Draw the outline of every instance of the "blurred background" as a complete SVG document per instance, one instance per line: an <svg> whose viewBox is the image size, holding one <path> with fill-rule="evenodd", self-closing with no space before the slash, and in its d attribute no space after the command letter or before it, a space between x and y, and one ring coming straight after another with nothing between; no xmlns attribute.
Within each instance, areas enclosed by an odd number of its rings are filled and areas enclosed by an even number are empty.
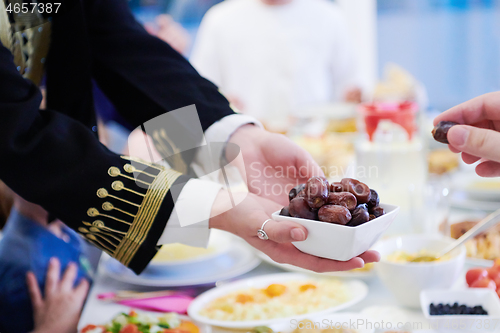
<svg viewBox="0 0 500 333"><path fill-rule="evenodd" d="M500 0L332 0L340 5L349 17L349 21L352 31L362 42L369 43L373 49L362 54L367 69L366 80L374 80L382 74L384 66L389 62L401 65L426 86L429 98L429 106L438 110L443 110L471 98L484 93L500 89ZM197 31L203 16L210 7L222 1L220 0L131 0L130 5L139 20L144 23L153 22L157 15L167 13L190 33L191 41L195 40Z"/></svg>

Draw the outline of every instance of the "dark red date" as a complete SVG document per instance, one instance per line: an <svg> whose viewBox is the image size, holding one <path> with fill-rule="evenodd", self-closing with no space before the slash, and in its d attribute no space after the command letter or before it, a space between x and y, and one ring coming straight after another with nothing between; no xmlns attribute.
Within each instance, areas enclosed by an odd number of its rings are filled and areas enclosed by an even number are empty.
<svg viewBox="0 0 500 333"><path fill-rule="evenodd" d="M381 207L379 206L377 206L369 210L370 214L372 214L376 217L379 217L385 214L385 210Z"/></svg>
<svg viewBox="0 0 500 333"><path fill-rule="evenodd" d="M370 190L370 199L367 203L367 205L369 209L373 208L379 205L379 196L377 192L375 190L371 189Z"/></svg>
<svg viewBox="0 0 500 333"><path fill-rule="evenodd" d="M346 207L349 210L353 210L357 205L357 200L355 196L351 193L349 192L330 192L329 195L328 200L328 204L338 205Z"/></svg>
<svg viewBox="0 0 500 333"><path fill-rule="evenodd" d="M297 197L293 199L292 200L289 205L289 213L292 217L308 219L315 220L317 219L317 211L311 209L308 204L306 199L303 197Z"/></svg>
<svg viewBox="0 0 500 333"><path fill-rule="evenodd" d="M454 122L448 121L441 121L436 125L432 131L432 134L435 140L441 143L448 144L449 144L447 137L448 132L450 128L456 125L458 125L459 124Z"/></svg>
<svg viewBox="0 0 500 333"><path fill-rule="evenodd" d="M318 209L324 205L327 202L329 193L329 185L327 180L321 177L312 177L307 181L305 190L306 194L306 198L310 208L314 209Z"/></svg>
<svg viewBox="0 0 500 333"><path fill-rule="evenodd" d="M339 182L335 182L330 185L330 191L333 192L343 192L343 187L341 183Z"/></svg>
<svg viewBox="0 0 500 333"><path fill-rule="evenodd" d="M304 183L305 184L300 184L290 190L289 195L289 201L290 201L295 198L298 194L299 193L305 188L306 184Z"/></svg>
<svg viewBox="0 0 500 333"><path fill-rule="evenodd" d="M333 205L325 205L318 210L318 216L320 221L338 224L342 225L346 225L351 219L351 214L347 208L343 206Z"/></svg>
<svg viewBox="0 0 500 333"><path fill-rule="evenodd" d="M352 217L349 223L348 222L348 226L358 226L363 224L369 221L370 219L368 209L366 204L360 204L354 209L352 213Z"/></svg>
<svg viewBox="0 0 500 333"><path fill-rule="evenodd" d="M286 206L285 207L284 206L280 212L280 215L283 216L289 216L289 217L291 216L289 212L289 208L290 207Z"/></svg>
<svg viewBox="0 0 500 333"><path fill-rule="evenodd" d="M358 180L350 178L345 178L341 180L341 184L343 185L344 191L350 192L351 193L356 197L358 205L359 204L366 203L371 200L370 199L371 194L370 189L367 185L363 183Z"/></svg>

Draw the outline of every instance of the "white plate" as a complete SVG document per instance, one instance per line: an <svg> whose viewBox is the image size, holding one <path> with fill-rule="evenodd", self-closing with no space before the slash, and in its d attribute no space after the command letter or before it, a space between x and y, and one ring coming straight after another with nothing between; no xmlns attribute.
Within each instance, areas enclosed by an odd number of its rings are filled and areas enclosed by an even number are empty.
<svg viewBox="0 0 500 333"><path fill-rule="evenodd" d="M260 261L248 247L240 242L233 242L229 251L221 255L205 261L182 266L182 269L175 267L159 267L155 266L147 267L141 275L137 275L117 261L108 256L105 260L101 260L102 272L119 281L136 285L159 287L173 287L203 285L213 284L218 281L233 278L246 273L250 271L259 265Z"/></svg>
<svg viewBox="0 0 500 333"><path fill-rule="evenodd" d="M162 267L174 266L189 265L209 260L221 255L227 252L231 248L231 244L234 242L234 238L229 233L215 229L211 231L208 247L214 250L195 257L179 260L160 260L153 258L149 265L151 267L155 266Z"/></svg>
<svg viewBox="0 0 500 333"><path fill-rule="evenodd" d="M469 265L489 268L493 266L494 265L494 261L493 260L481 259L476 258L466 257L466 264Z"/></svg>
<svg viewBox="0 0 500 333"><path fill-rule="evenodd" d="M251 287L264 288L273 283L284 283L288 281L298 281L302 280L309 281L314 278L306 274L288 273L280 273L245 279L227 284L210 290L198 296L190 305L188 309L189 316L195 320L208 325L230 328L252 328L258 326L268 326L285 322L289 322L293 319L298 320L308 319L325 315L345 309L359 302L367 296L368 288L364 282L357 280L346 280L344 282L348 287L352 294L351 300L337 306L322 311L282 318L248 321L228 321L214 320L200 315L199 312L212 301L231 292Z"/></svg>
<svg viewBox="0 0 500 333"><path fill-rule="evenodd" d="M129 311L133 309L135 312L143 314L148 314L157 317L163 315L163 313L157 312L147 311L134 309L127 306L115 304L118 306L116 312L110 317L108 313L104 313L99 317L92 321L88 322L80 322L78 325L78 332L88 325L105 325L110 321L117 315L122 312L128 313ZM197 322L187 316L179 314L179 318L182 320L190 321L196 324L199 328L201 333L211 333L212 331L210 326Z"/></svg>
<svg viewBox="0 0 500 333"><path fill-rule="evenodd" d="M274 261L268 256L260 251L255 250L255 252L259 258L263 261L281 269L293 272L301 273L310 274L314 276L327 277L350 278L354 278L362 280L367 281L371 279L376 275L374 268L369 271L363 271L359 272L353 271L329 272L323 273L317 273L306 269L291 265L287 264L281 264Z"/></svg>
<svg viewBox="0 0 500 333"><path fill-rule="evenodd" d="M473 200L490 201L488 202L498 201L500 205L500 180L497 178L483 178L473 174L458 173L453 177L452 186L453 190L461 191L467 194L468 197Z"/></svg>

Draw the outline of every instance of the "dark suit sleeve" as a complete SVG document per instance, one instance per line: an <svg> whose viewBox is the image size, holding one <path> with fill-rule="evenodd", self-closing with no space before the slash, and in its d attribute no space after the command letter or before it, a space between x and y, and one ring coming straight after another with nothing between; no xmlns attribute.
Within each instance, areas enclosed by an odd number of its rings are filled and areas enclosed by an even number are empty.
<svg viewBox="0 0 500 333"><path fill-rule="evenodd" d="M216 121L228 115L234 114L228 102L213 83L201 77L184 57L174 50L166 43L148 33L134 18L125 0L99 0L94 2L89 18L90 43L92 47L93 67L93 74L99 86L111 100L123 117L135 126L164 113L194 104L197 109L203 132ZM192 133L192 142L201 142L203 133ZM188 154L183 156L186 166L190 164L190 158ZM170 136L169 143L176 145L176 138ZM157 146L165 146L154 139ZM166 152L166 156L173 152ZM184 130L189 132L189 127Z"/></svg>
<svg viewBox="0 0 500 333"><path fill-rule="evenodd" d="M27 200L40 205L84 236L88 240L137 272L142 271L157 251L156 244L173 209L174 203L169 189L172 185L185 183L188 178L176 171L142 161L133 161L129 157L116 155L100 144L94 133L80 123L60 113L49 110L38 110L42 97L37 87L18 73L9 50L0 44L0 178L17 193Z"/></svg>

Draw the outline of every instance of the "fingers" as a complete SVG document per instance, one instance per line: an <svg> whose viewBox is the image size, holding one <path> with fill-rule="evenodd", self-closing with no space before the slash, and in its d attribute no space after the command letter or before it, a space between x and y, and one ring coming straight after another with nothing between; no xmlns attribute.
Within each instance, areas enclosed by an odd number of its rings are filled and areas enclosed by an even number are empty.
<svg viewBox="0 0 500 333"><path fill-rule="evenodd" d="M500 177L500 163L492 161L484 161L477 165L475 170L478 175L482 177Z"/></svg>
<svg viewBox="0 0 500 333"><path fill-rule="evenodd" d="M74 290L76 296L78 300L84 301L88 292L90 284L89 283L86 279L81 279L81 280Z"/></svg>
<svg viewBox="0 0 500 333"><path fill-rule="evenodd" d="M482 158L472 155L471 155L467 153L462 153L461 156L463 161L467 164L472 164L480 160Z"/></svg>
<svg viewBox="0 0 500 333"><path fill-rule="evenodd" d="M265 224L264 230L267 234L269 236L269 240L279 243L287 243L297 241L302 241L306 240L307 236L307 229L299 224L293 222L285 221L277 222L272 220Z"/></svg>
<svg viewBox="0 0 500 333"><path fill-rule="evenodd" d="M359 256L365 263L379 262L381 258L380 254L378 252L370 250L364 253Z"/></svg>
<svg viewBox="0 0 500 333"><path fill-rule="evenodd" d="M500 120L500 92L494 92L477 97L452 108L442 113L434 119L434 126L441 121L451 121L463 124L474 124L485 120Z"/></svg>
<svg viewBox="0 0 500 333"><path fill-rule="evenodd" d="M69 291L73 289L73 287L77 274L78 269L75 263L71 262L72 263L69 263L66 269L61 282L61 289L65 291Z"/></svg>
<svg viewBox="0 0 500 333"><path fill-rule="evenodd" d="M448 140L452 146L461 151L473 156L477 156L492 161L500 162L500 145L498 144L500 141L500 133L492 130L484 129L463 125L459 125L451 128L448 133Z"/></svg>
<svg viewBox="0 0 500 333"><path fill-rule="evenodd" d="M343 271L364 267L364 259L357 257L345 262L332 260L318 257L303 253L289 243L283 243L281 244L269 241L263 241L257 239L257 241L248 241L254 246L266 254L272 259L278 263L289 264L316 272L320 273L324 272Z"/></svg>
<svg viewBox="0 0 500 333"><path fill-rule="evenodd" d="M45 296L52 294L57 288L58 282L59 284L60 272L60 263L58 259L54 257L52 258L51 258L49 262L49 266L46 275Z"/></svg>
<svg viewBox="0 0 500 333"><path fill-rule="evenodd" d="M37 281L36 277L32 272L28 272L26 276L26 280L28 288L29 295L34 309L41 308L39 307L43 306L43 301L40 288Z"/></svg>

